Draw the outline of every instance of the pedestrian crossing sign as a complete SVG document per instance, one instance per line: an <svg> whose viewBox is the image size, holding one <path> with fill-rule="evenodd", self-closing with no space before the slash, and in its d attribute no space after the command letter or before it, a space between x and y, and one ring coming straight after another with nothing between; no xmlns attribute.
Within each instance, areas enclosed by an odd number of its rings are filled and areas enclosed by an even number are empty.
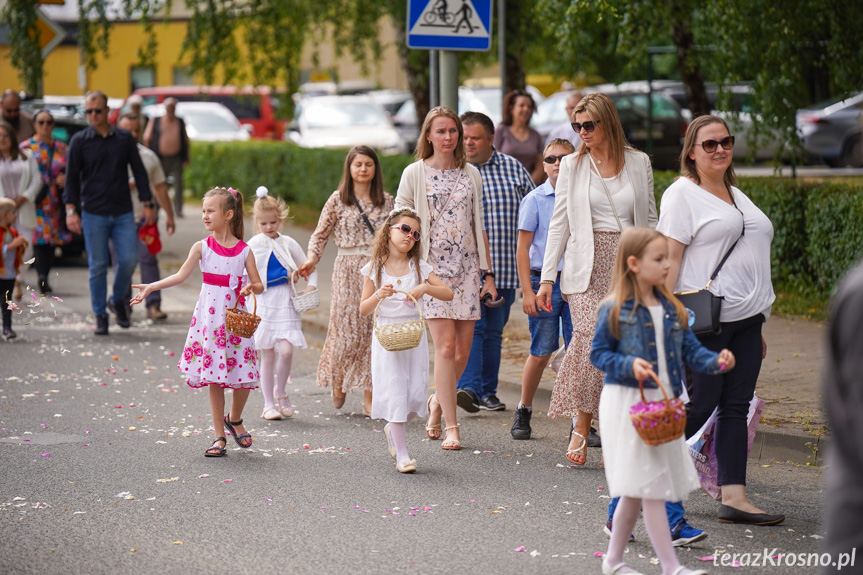
<svg viewBox="0 0 863 575"><path fill-rule="evenodd" d="M486 51L490 49L491 39L492 0L408 0L407 44L409 48L417 49Z"/></svg>

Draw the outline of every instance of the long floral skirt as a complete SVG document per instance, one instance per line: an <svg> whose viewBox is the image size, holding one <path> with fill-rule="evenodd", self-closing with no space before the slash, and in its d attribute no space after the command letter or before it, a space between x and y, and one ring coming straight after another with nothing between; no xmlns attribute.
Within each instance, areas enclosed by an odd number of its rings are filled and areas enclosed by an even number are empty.
<svg viewBox="0 0 863 575"><path fill-rule="evenodd" d="M598 417L599 403L603 385L603 373L592 365L589 358L596 326L596 315L599 304L606 296L610 287L614 261L620 237L620 232L594 232L594 264L589 284L585 292L565 295L570 307L573 329L573 334L565 356L557 375L548 412L550 417L576 417L579 411L590 413Z"/></svg>

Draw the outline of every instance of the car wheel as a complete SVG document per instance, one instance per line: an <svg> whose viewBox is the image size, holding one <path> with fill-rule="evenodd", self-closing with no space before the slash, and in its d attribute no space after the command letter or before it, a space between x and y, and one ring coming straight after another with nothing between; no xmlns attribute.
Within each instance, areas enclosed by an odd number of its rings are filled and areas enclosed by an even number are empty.
<svg viewBox="0 0 863 575"><path fill-rule="evenodd" d="M850 138L843 148L843 153L841 159L841 165L845 166L858 167L863 166L863 138L859 135Z"/></svg>

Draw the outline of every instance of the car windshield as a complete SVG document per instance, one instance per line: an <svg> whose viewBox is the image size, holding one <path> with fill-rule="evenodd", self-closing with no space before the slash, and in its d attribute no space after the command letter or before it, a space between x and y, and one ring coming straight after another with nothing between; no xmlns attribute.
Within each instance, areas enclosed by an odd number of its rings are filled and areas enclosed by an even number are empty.
<svg viewBox="0 0 863 575"><path fill-rule="evenodd" d="M208 133L230 131L237 131L239 126L229 118L222 115L201 111L184 111L182 114L183 119L199 133Z"/></svg>
<svg viewBox="0 0 863 575"><path fill-rule="evenodd" d="M614 98L616 106L619 112L623 113L627 110L631 110L643 116L647 115L647 94L632 94ZM658 94L654 93L651 98L652 102L652 114L654 119L673 119L679 117L679 112L671 100Z"/></svg>
<svg viewBox="0 0 863 575"><path fill-rule="evenodd" d="M306 106L303 111L304 120L309 128L336 128L348 126L379 126L388 124L388 120L382 111L373 104L357 102L346 102L330 105L315 104Z"/></svg>

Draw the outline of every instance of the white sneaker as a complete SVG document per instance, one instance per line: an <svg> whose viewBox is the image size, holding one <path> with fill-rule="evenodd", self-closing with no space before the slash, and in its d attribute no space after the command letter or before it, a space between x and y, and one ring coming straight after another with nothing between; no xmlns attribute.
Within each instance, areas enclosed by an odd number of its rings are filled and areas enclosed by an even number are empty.
<svg viewBox="0 0 863 575"><path fill-rule="evenodd" d="M282 420L282 415L278 409L274 406L264 407L261 417L267 420Z"/></svg>

